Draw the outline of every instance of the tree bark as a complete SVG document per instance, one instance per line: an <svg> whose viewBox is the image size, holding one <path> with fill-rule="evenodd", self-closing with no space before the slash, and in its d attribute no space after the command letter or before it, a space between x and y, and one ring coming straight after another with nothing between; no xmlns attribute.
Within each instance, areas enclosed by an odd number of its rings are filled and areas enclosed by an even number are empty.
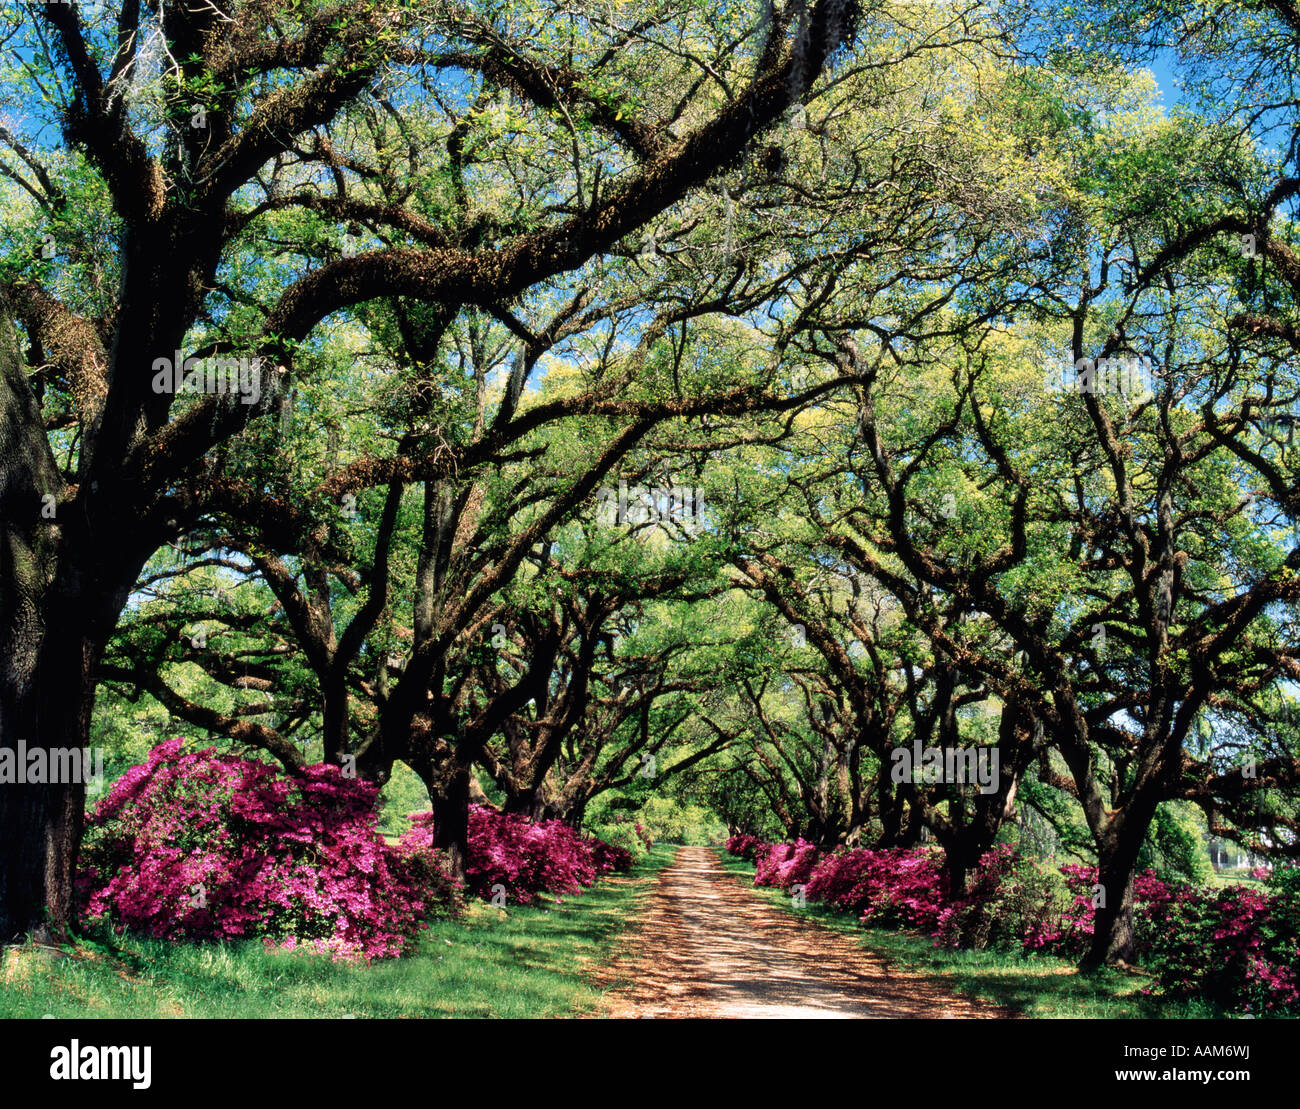
<svg viewBox="0 0 1300 1109"><path fill-rule="evenodd" d="M30 750L52 747L84 747L88 734L91 676L96 656L76 636L80 613L74 604L51 614L51 603L69 583L57 580L60 539L59 499L65 488L42 429L37 400L29 386L9 320L0 315L0 746L14 752L16 778L27 770L16 763L19 742ZM80 828L84 788L72 783L25 784L13 780L0 786L0 942L15 942L28 934L45 943L66 938L72 925L71 880Z"/></svg>
<svg viewBox="0 0 1300 1109"><path fill-rule="evenodd" d="M74 932L72 885L82 827L85 792L84 781L0 784L0 832L6 846L0 861L0 943L19 942L27 935L43 943L66 942ZM92 674L97 652L90 643L62 643L47 634L43 642L38 665L32 669L10 660L5 666L0 705L0 746L16 751L22 741L27 751L87 748L94 695ZM46 758L47 778L61 761Z"/></svg>
<svg viewBox="0 0 1300 1109"><path fill-rule="evenodd" d="M346 670L332 668L322 679L322 725L323 763L340 766L343 756L349 751L349 720L348 716L349 700L346 682Z"/></svg>
<svg viewBox="0 0 1300 1109"><path fill-rule="evenodd" d="M1095 971L1103 966L1132 961L1135 950L1133 921L1135 869L1148 821L1135 821L1122 813L1113 818L1115 822L1107 834L1099 838L1099 881L1106 902L1095 910L1093 937L1090 948L1079 964L1080 971Z"/></svg>
<svg viewBox="0 0 1300 1109"><path fill-rule="evenodd" d="M88 750L98 666L103 650L150 550L136 523L110 499L96 504L81 490L71 497L51 453L33 393L7 321L0 312L0 747L16 753L21 742L27 751ZM73 933L73 880L83 820L85 782L0 783L0 944L17 941L28 935L42 942L65 941ZM46 757L46 767L69 764Z"/></svg>
<svg viewBox="0 0 1300 1109"><path fill-rule="evenodd" d="M435 847L446 853L452 877L464 880L468 854L468 811L470 800L470 767L456 762L438 788L430 788L429 792L433 815Z"/></svg>
<svg viewBox="0 0 1300 1109"><path fill-rule="evenodd" d="M502 811L514 815L521 815L533 821L538 821L546 818L547 805L542 784L533 787L521 789L508 794L502 807Z"/></svg>

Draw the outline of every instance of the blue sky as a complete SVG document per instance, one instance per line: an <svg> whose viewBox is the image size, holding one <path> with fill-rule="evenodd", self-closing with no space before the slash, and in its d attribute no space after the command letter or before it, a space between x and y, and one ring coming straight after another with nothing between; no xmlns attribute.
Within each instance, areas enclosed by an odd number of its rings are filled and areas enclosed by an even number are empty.
<svg viewBox="0 0 1300 1109"><path fill-rule="evenodd" d="M1163 51L1149 63L1148 67L1154 75L1161 91L1163 103L1166 109L1170 109L1178 102L1181 97L1180 91L1176 88L1176 72L1173 66L1175 60L1173 54Z"/></svg>

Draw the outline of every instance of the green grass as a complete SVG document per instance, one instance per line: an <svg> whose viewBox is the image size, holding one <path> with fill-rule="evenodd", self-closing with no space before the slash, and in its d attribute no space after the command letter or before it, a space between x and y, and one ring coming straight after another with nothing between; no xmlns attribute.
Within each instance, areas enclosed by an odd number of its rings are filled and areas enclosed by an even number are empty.
<svg viewBox="0 0 1300 1109"><path fill-rule="evenodd" d="M268 1018L327 1017L546 1017L599 1012L604 990L590 972L608 961L621 933L637 919L642 896L677 851L673 846L657 846L630 874L605 878L581 895L537 906L502 910L474 901L463 920L434 922L424 934L419 951L411 957L364 964L335 963L326 955L265 951L261 941L217 944L174 943L129 937L118 938L113 948L86 941L61 958L31 946L9 948L0 960L0 1017L141 1017Z"/></svg>
<svg viewBox="0 0 1300 1109"><path fill-rule="evenodd" d="M998 951L958 951L934 947L928 937L885 929L862 928L854 916L815 904L796 908L792 897L778 890L754 888L755 895L840 932L856 937L860 945L893 965L930 974L959 996L1004 1006L1024 1016L1038 1018L1203 1018L1224 1016L1221 1010L1207 1004L1143 997L1139 991L1151 983L1149 978L1109 971L1093 976L1080 976L1071 962L1053 957L1024 957ZM724 848L716 848L725 869L752 886L755 864L728 855Z"/></svg>
<svg viewBox="0 0 1300 1109"><path fill-rule="evenodd" d="M1216 887L1224 887L1234 885L1239 885L1260 890L1266 889L1266 883L1257 879L1250 877L1248 871L1238 871L1213 872L1205 884Z"/></svg>

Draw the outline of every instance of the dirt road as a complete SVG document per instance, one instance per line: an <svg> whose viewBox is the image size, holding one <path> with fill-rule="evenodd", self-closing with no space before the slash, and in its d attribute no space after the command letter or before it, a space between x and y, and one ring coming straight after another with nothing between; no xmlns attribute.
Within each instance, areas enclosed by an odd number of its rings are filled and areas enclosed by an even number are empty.
<svg viewBox="0 0 1300 1109"><path fill-rule="evenodd" d="M683 847L674 862L660 873L642 926L631 936L627 954L615 966L618 977L631 982L611 993L611 1017L742 1017L746 1018L911 1017L1002 1017L1011 1015L999 1009L957 998L927 976L887 967L880 958L858 946L851 937L826 929L761 899L741 881L726 872L712 850L700 847Z"/></svg>

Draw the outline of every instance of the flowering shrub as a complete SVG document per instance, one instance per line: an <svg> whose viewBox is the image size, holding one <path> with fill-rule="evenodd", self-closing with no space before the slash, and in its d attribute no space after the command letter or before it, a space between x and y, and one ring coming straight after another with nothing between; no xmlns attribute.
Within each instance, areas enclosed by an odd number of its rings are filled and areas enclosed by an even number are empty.
<svg viewBox="0 0 1300 1109"><path fill-rule="evenodd" d="M987 948L1041 950L1054 944L1061 936L1061 910L1066 897L1065 887L1060 875L1040 866L1033 860L1019 855L1008 845L999 845L986 852L969 878L967 892L944 908L937 919L935 931L936 943L943 946L978 950Z"/></svg>
<svg viewBox="0 0 1300 1109"><path fill-rule="evenodd" d="M984 854L962 897L950 900L940 852L922 849L844 850L822 856L807 842L770 845L745 835L727 840L727 851L756 860L755 884L788 888L802 881L805 897L857 915L864 924L908 927L932 935L938 945L966 948L994 948L1080 957L1094 934L1096 866L1066 865L1055 872L1001 844ZM1170 996L1207 998L1228 1009L1273 1013L1300 1012L1300 867L1280 866L1266 873L1264 891L1234 885L1222 890L1169 886L1149 870L1134 878L1134 936L1138 957Z"/></svg>
<svg viewBox="0 0 1300 1109"><path fill-rule="evenodd" d="M290 949L304 943L337 956L388 957L407 951L428 915L457 908L458 891L437 851L413 845L390 848L378 832L375 785L342 776L338 768L319 764L293 779L268 763L217 753L213 748L182 755L180 738L156 745L145 762L124 774L89 817L76 893L84 923L107 922L160 938L225 939L259 935Z"/></svg>
<svg viewBox="0 0 1300 1109"><path fill-rule="evenodd" d="M819 859L820 853L814 845L800 839L792 844L776 844L759 849L755 857L757 866L754 883L759 886L770 886L790 891L795 884L806 883Z"/></svg>
<svg viewBox="0 0 1300 1109"><path fill-rule="evenodd" d="M1204 996L1227 1008L1259 1013L1289 1012L1300 1004L1300 918L1296 903L1284 892L1262 892L1236 884L1214 892L1184 888L1154 910L1148 958L1166 992L1177 996Z"/></svg>
<svg viewBox="0 0 1300 1109"><path fill-rule="evenodd" d="M944 904L947 882L940 865L941 855L926 849L839 850L823 858L810 875L804 892L806 899L824 901L842 910L857 913L862 922L885 926L899 925L927 930L933 926Z"/></svg>
<svg viewBox="0 0 1300 1109"><path fill-rule="evenodd" d="M757 837L743 833L731 836L725 842L725 848L729 854L753 861L757 850L765 846L762 840Z"/></svg>
<svg viewBox="0 0 1300 1109"><path fill-rule="evenodd" d="M583 838L576 829L558 820L532 822L523 816L502 813L482 805L469 806L468 849L465 868L468 891L489 899L496 884L504 887L506 900L521 904L532 904L540 892L576 893L611 869L625 869L632 864L631 853L598 840ZM432 813L411 814L412 827L401 840L402 844L433 845Z"/></svg>
<svg viewBox="0 0 1300 1109"><path fill-rule="evenodd" d="M823 901L842 911L860 913L866 906L868 891L864 875L871 869L872 852L840 849L823 858L810 876L804 895L810 900Z"/></svg>
<svg viewBox="0 0 1300 1109"><path fill-rule="evenodd" d="M593 861L598 875L614 872L623 872L631 869L634 861L633 855L627 850L616 845L610 844L598 839L592 839Z"/></svg>
<svg viewBox="0 0 1300 1109"><path fill-rule="evenodd" d="M647 839L641 832L641 826L624 817L620 817L607 822L597 824L591 827L590 831L598 840L627 852L631 862L639 861L645 857L649 846Z"/></svg>
<svg viewBox="0 0 1300 1109"><path fill-rule="evenodd" d="M1071 864L1060 867L1070 897L1069 904L1061 911L1059 924L1038 948L1068 957L1080 957L1087 948L1093 935L1095 912L1093 901L1099 875L1098 867ZM1160 910L1173 896L1173 890L1148 869L1134 877L1134 934L1138 951L1144 953L1149 949L1153 933L1162 927Z"/></svg>
<svg viewBox="0 0 1300 1109"><path fill-rule="evenodd" d="M945 903L948 883L942 868L942 856L939 852L922 849L896 849L892 851L876 851L863 875L863 885L868 892L867 903L859 918L862 923L880 926L904 926L932 932Z"/></svg>

